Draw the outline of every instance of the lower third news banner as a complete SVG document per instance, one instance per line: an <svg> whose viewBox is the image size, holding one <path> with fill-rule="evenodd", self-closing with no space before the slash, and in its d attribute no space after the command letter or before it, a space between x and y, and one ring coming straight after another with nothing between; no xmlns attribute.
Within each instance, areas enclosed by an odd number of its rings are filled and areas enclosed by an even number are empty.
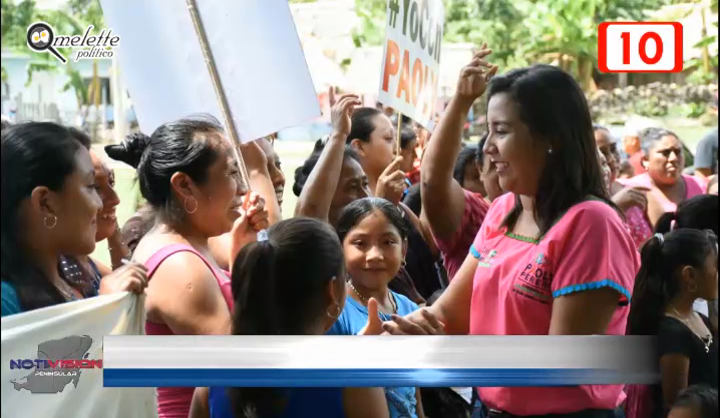
<svg viewBox="0 0 720 418"><path fill-rule="evenodd" d="M185 336L106 336L103 341L104 383L105 387L196 387L219 386L253 387L351 387L402 386L437 387L473 386L477 387L558 386L594 384L652 384L659 380L654 339L650 337L622 336Z"/></svg>

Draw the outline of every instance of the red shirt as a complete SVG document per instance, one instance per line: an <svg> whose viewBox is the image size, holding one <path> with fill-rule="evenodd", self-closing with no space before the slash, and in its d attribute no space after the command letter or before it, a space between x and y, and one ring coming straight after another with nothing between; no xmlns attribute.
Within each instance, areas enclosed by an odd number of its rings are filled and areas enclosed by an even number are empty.
<svg viewBox="0 0 720 418"><path fill-rule="evenodd" d="M463 189L465 197L465 207L460 227L455 233L452 239L446 241L435 239L438 249L443 252L444 259L444 263L450 282L466 258L469 250L482 224L489 209L489 205L481 195Z"/></svg>

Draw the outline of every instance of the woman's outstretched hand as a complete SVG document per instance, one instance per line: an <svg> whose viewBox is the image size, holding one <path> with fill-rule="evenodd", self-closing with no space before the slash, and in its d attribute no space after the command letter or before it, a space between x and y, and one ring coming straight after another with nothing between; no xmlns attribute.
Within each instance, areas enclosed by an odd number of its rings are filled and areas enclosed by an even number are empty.
<svg viewBox="0 0 720 418"><path fill-rule="evenodd" d="M383 330L387 333L393 335L444 335L444 324L433 314L426 308L422 308L404 317L397 315L392 315L392 321L383 322Z"/></svg>

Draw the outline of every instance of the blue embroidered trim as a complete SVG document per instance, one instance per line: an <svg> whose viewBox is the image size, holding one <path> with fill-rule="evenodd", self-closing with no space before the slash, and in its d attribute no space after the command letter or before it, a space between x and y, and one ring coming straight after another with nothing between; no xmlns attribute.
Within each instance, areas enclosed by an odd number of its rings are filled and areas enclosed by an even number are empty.
<svg viewBox="0 0 720 418"><path fill-rule="evenodd" d="M470 252L474 258L475 257L476 259L480 259L480 254L478 250L474 247L474 244L472 244L470 248Z"/></svg>
<svg viewBox="0 0 720 418"><path fill-rule="evenodd" d="M629 302L631 298L631 293L626 289L617 283L609 279L600 280L600 281L570 285L557 290L552 293L553 298L581 291L594 290L606 287L609 287L619 292L626 297Z"/></svg>

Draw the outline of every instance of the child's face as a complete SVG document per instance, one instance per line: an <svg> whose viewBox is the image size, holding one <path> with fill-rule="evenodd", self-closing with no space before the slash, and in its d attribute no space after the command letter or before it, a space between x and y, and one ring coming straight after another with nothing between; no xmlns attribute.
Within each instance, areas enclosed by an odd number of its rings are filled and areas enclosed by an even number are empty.
<svg viewBox="0 0 720 418"><path fill-rule="evenodd" d="M388 220L382 212L376 211L361 220L346 236L343 245L347 271L355 282L369 288L378 288L386 285L396 276L401 266L405 251L405 244L398 231Z"/></svg>

